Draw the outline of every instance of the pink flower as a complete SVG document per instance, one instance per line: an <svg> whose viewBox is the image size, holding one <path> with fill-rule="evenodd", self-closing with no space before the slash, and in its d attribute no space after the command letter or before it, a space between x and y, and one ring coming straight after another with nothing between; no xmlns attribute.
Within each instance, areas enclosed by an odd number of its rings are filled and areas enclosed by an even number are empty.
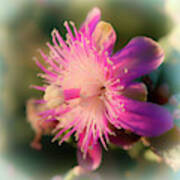
<svg viewBox="0 0 180 180"><path fill-rule="evenodd" d="M41 143L40 143L42 135L47 135L51 134L52 130L55 128L58 123L59 122L55 120L53 121L49 121L51 122L45 121L42 117L42 112L47 111L47 107L46 104L40 104L37 100L33 99L29 99L27 102L26 106L26 110L27 118L28 122L30 123L32 127L35 132L35 136L32 142L31 143L31 147L37 150L40 150L42 147Z"/></svg>
<svg viewBox="0 0 180 180"><path fill-rule="evenodd" d="M129 146L120 132L122 128L138 135L147 137L158 136L167 131L173 127L172 118L168 111L155 104L147 102L143 102L146 98L147 93L146 88L142 83L133 82L133 80L154 70L163 62L164 55L163 51L156 42L149 38L145 37L137 37L132 39L123 49L112 55L112 51L116 38L115 32L110 24L100 20L101 13L98 8L94 8L89 14L78 32L73 22L65 22L64 24L67 30L66 42L61 36L57 30L52 31L52 39L53 45L46 43L50 50L49 55L46 55L40 50L41 55L48 65L47 69L35 58L36 64L45 72L41 76L45 79L45 84L43 87L37 86L34 87L45 92L43 99L49 110L44 111L43 117L50 121L57 119L59 123L56 128L57 133L53 139L53 141L60 138L60 144L73 135L76 137L78 149L78 160L80 165L89 170L97 169L101 161L101 151L100 142L107 150L107 145L110 141L116 144L124 146Z"/></svg>

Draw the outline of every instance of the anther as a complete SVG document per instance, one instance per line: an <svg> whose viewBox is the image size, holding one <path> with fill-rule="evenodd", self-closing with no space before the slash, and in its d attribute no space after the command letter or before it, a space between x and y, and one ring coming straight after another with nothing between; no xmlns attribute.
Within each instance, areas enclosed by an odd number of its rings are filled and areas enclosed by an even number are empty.
<svg viewBox="0 0 180 180"><path fill-rule="evenodd" d="M124 88L124 86L118 86L117 89L119 90L123 90Z"/></svg>
<svg viewBox="0 0 180 180"><path fill-rule="evenodd" d="M111 58L107 58L107 63L111 65L113 65L113 62L109 59Z"/></svg>
<svg viewBox="0 0 180 180"><path fill-rule="evenodd" d="M124 68L124 73L128 73L128 69L126 68Z"/></svg>

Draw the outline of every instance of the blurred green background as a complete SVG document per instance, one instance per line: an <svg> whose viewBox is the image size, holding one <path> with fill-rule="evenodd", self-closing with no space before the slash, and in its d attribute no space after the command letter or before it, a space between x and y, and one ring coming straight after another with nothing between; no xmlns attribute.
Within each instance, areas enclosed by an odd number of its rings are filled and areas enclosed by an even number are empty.
<svg viewBox="0 0 180 180"><path fill-rule="evenodd" d="M41 79L35 76L39 71L32 59L33 56L39 56L36 50L39 48L46 49L45 43L51 39L51 31L55 28L59 29L64 35L66 32L62 24L66 20L73 20L78 28L85 18L87 13L92 7L97 6L102 10L102 19L111 23L115 29L118 37L115 49L115 51L123 47L132 37L140 35L148 36L161 43L164 48L166 53L165 64L157 71L151 74L154 82L159 81L165 82L168 86L172 95L180 93L180 52L178 48L179 44L174 45L171 36L173 30L178 24L168 10L169 4L164 0L85 0L68 0L64 1L42 0L31 1L25 0L1 0L0 11L0 88L1 92L0 101L1 106L0 111L1 115L0 120L0 179L5 180L30 180L48 180L56 175L65 173L76 164L76 149L65 143L60 147L55 143L51 143L51 137L44 136L42 140L43 146L42 151L37 151L30 148L29 144L33 137L34 133L26 119L25 110L26 101L31 97L40 97L41 93L29 88L29 84L41 84ZM145 180L157 180L161 179L168 180L176 180L180 179L180 173L171 171L173 170L163 163L159 164L153 160L148 161L145 154L146 148L139 142L129 153L119 148L115 148L111 149L107 152L103 152L103 159L102 164L98 171L100 177L104 180ZM176 0L175 5L180 6L179 0Z"/></svg>

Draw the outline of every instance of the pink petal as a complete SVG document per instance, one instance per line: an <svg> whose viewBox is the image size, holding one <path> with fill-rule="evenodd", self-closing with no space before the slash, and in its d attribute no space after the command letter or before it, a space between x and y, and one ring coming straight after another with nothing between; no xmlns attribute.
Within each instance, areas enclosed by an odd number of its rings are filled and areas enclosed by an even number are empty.
<svg viewBox="0 0 180 180"><path fill-rule="evenodd" d="M113 66L114 72L114 76L121 79L121 83L128 83L137 78L141 76L149 73L154 70L158 68L158 67L163 61L164 57L164 53L161 47L156 42L149 38L145 37L136 37L131 40L123 49L114 55L111 59L114 63L114 68Z"/></svg>
<svg viewBox="0 0 180 180"><path fill-rule="evenodd" d="M96 27L92 35L94 42L96 45L96 47L98 51L102 50L109 51L107 52L111 53L115 43L116 39L116 34L113 28L110 24L103 21L100 21L96 26Z"/></svg>
<svg viewBox="0 0 180 180"><path fill-rule="evenodd" d="M101 17L101 12L99 8L96 7L92 9L88 14L85 21L84 22L81 27L80 30L82 33L86 33L88 31L86 30L87 28L90 35L91 35L95 28Z"/></svg>
<svg viewBox="0 0 180 180"><path fill-rule="evenodd" d="M124 97L123 99L121 96L121 102L124 106L122 111L120 112L119 116L119 120L120 124L123 128L131 131L139 135L149 137L158 136L164 133L169 130L173 127L173 120L171 114L164 108L158 105L152 103L146 102L141 102L129 99Z"/></svg>
<svg viewBox="0 0 180 180"><path fill-rule="evenodd" d="M65 100L69 100L77 98L81 97L80 96L80 89L76 88L72 88L74 89L65 89L64 92L64 98Z"/></svg>
<svg viewBox="0 0 180 180"><path fill-rule="evenodd" d="M92 144L89 144L88 149L85 155L83 151L82 153L82 150L81 145L83 141L82 138L83 140L83 135L81 135L78 145L77 155L77 159L80 166L85 169L89 171L90 171L94 170L98 168L101 162L102 156L102 150L100 145L97 141L96 145L93 141L89 142Z"/></svg>

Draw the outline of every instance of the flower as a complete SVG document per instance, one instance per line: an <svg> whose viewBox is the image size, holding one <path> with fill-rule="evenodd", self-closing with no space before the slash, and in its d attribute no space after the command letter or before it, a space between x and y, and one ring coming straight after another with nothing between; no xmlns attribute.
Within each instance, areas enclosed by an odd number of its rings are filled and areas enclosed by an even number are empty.
<svg viewBox="0 0 180 180"><path fill-rule="evenodd" d="M33 86L37 89L44 91L43 101L49 109L43 112L43 118L50 121L57 120L60 121L53 132L57 132L53 140L54 141L60 138L59 145L73 135L76 137L78 149L77 153L79 164L86 169L93 170L97 168L101 161L101 151L100 142L106 150L109 142L128 147L131 144L131 140L126 143L125 138L129 138L132 132L138 135L132 141L133 142L137 140L140 136L152 137L161 135L173 127L172 118L169 112L163 108L153 103L145 102L147 93L145 85L134 81L135 79L156 69L163 62L164 54L162 49L156 42L149 38L145 37L138 37L134 38L121 50L114 54L112 52L116 39L116 34L112 27L109 23L100 20L101 13L98 8L94 8L89 13L85 21L78 31L73 22L65 22L64 25L67 30L66 42L61 36L57 30L52 31L52 39L53 45L47 42L50 52L47 56L41 49L40 52L43 58L47 63L48 68L44 67L35 57L35 62L45 73L40 75L45 81L45 86ZM125 129L129 136L121 135L122 128Z"/></svg>
<svg viewBox="0 0 180 180"><path fill-rule="evenodd" d="M51 134L51 131L55 128L58 123L59 122L55 120L53 121L49 121L51 122L45 121L42 117L43 114L41 112L45 111L48 109L46 105L47 104L42 104L37 100L33 99L29 99L27 102L26 109L27 119L28 121L31 125L35 132L35 136L32 142L31 143L31 147L37 150L40 150L42 147L41 143L40 143L42 135L49 134Z"/></svg>

